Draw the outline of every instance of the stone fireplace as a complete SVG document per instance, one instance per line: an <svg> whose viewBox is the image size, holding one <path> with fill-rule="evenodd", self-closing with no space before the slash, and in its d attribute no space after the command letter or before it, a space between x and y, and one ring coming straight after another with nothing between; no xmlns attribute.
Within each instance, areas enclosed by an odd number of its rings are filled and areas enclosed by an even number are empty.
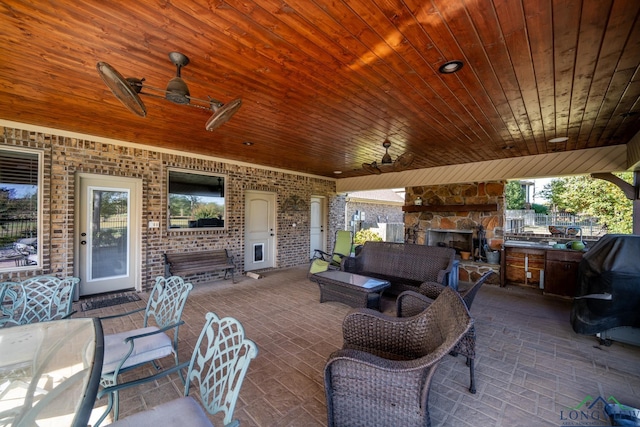
<svg viewBox="0 0 640 427"><path fill-rule="evenodd" d="M504 181L481 182L411 187L406 188L404 213L406 243L436 245L453 247L458 254L463 251L471 252L471 260L460 262L460 281L472 281L489 269L499 270L499 265L487 264L482 247L483 237L491 250L501 250L503 241L504 213ZM417 206L414 202L419 197L423 203Z"/></svg>

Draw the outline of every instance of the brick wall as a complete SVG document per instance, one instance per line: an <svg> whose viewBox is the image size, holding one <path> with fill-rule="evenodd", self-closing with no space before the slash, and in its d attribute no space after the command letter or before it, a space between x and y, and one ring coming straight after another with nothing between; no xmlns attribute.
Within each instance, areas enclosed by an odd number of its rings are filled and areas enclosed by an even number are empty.
<svg viewBox="0 0 640 427"><path fill-rule="evenodd" d="M387 204L359 202L348 202L347 217L349 220L354 215L356 211L365 212L365 223L370 224L373 226L378 223L403 223L403 215L402 206Z"/></svg>
<svg viewBox="0 0 640 427"><path fill-rule="evenodd" d="M141 179L142 183L141 262L143 287L147 289L153 285L154 278L164 272L162 252L227 248L234 256L238 274L243 272L244 254L244 195L247 190L269 191L277 195L277 251L275 265L279 268L307 263L309 252L309 211L286 211L282 209L283 202L294 195L308 203L312 195L326 196L330 210L328 247L332 247L335 230L342 227L344 219L344 197L336 195L334 181L241 165L236 165L185 155L166 153L144 148L136 148L9 128L1 128L3 135L0 145L35 148L44 152L44 160L42 249L43 261L42 269L26 272L0 272L0 280L14 280L40 274L73 275L75 263L75 214L76 174L84 173ZM167 167L227 175L227 214L225 230L211 230L167 231ZM195 278L192 282L217 278L220 274L214 273L215 277L207 276ZM149 221L160 221L160 228L148 228Z"/></svg>

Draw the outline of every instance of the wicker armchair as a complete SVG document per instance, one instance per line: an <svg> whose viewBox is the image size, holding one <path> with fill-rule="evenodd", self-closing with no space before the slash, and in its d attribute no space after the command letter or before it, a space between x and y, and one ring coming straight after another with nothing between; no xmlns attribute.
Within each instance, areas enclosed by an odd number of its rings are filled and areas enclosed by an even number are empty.
<svg viewBox="0 0 640 427"><path fill-rule="evenodd" d="M398 317L407 317L414 316L421 312L437 299L445 287L437 283L428 282L423 284L420 288L420 293L409 291L404 292L399 295L396 302L396 308ZM475 327L472 327L458 343L450 354L454 355L461 354L467 358L466 362L470 370L470 384L469 391L476 394L474 367L476 340ZM479 289L494 272L491 270L486 272L474 283L469 287L459 292L469 310Z"/></svg>
<svg viewBox="0 0 640 427"><path fill-rule="evenodd" d="M440 361L472 326L472 320L464 303L456 291L446 288L438 299L419 315L408 318L391 317L369 309L355 309L346 316L343 323L344 346L329 357L324 372L329 426L430 426L428 403L430 386L436 367Z"/></svg>

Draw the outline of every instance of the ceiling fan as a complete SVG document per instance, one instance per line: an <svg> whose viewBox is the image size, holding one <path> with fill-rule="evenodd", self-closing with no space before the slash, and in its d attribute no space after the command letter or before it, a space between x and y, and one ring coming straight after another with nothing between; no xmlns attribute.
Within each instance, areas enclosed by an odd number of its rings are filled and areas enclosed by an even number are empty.
<svg viewBox="0 0 640 427"><path fill-rule="evenodd" d="M404 170L410 166L414 159L414 155L411 153L402 153L394 162L388 152L389 147L391 146L391 142L387 138L382 144L385 149L385 153L382 158L379 164L375 161L371 163L363 163L362 168L366 171L373 174L380 174L388 168L395 172Z"/></svg>
<svg viewBox="0 0 640 427"><path fill-rule="evenodd" d="M102 79L116 97L134 114L145 117L147 113L146 108L139 95L143 95L170 101L176 104L180 104L213 111L213 115L208 120L205 125L205 130L212 131L225 123L235 114L242 104L242 100L237 98L225 104L211 97L207 100L191 97L187 84L181 77L181 68L189 63L188 57L179 52L171 52L168 57L177 68L176 76L169 81L166 90L143 84L146 79L130 78L125 78L106 62L97 62L97 69Z"/></svg>

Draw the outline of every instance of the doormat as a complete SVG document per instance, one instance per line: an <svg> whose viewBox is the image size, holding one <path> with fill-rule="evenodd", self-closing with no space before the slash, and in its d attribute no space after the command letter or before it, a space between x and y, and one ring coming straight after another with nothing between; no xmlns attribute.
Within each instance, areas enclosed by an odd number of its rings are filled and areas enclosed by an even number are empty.
<svg viewBox="0 0 640 427"><path fill-rule="evenodd" d="M81 309L83 312L122 304L132 302L139 301L140 297L134 293L130 293L132 294L121 295L99 300L94 300L81 303Z"/></svg>

